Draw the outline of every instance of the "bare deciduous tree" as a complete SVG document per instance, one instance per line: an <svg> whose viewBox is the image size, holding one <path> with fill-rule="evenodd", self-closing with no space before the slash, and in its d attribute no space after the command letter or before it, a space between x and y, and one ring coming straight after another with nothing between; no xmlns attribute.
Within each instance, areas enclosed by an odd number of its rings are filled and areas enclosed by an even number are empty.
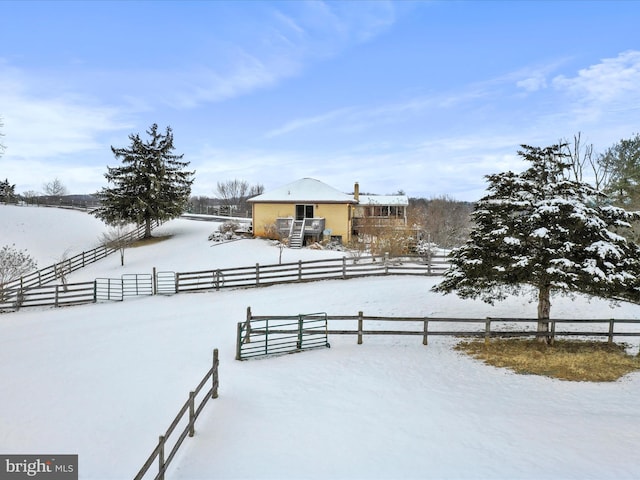
<svg viewBox="0 0 640 480"><path fill-rule="evenodd" d="M56 279L60 279L63 285L65 292L67 289L67 276L71 271L71 267L68 260L69 258L70 249L66 249L58 259L54 266L54 274Z"/></svg>
<svg viewBox="0 0 640 480"><path fill-rule="evenodd" d="M230 212L233 207L237 208L240 212L245 212L247 209L247 200L252 197L262 194L264 191L264 186L260 184L250 186L248 182L243 180L236 179L223 182L217 182L217 189L216 189L218 197L224 206L229 207Z"/></svg>
<svg viewBox="0 0 640 480"><path fill-rule="evenodd" d="M467 240L472 224L471 213L473 208L470 203L455 200L446 195L429 199L411 199L408 211L408 224L421 229L426 235L428 241L436 244L443 248L449 248L462 245Z"/></svg>
<svg viewBox="0 0 640 480"><path fill-rule="evenodd" d="M222 203L227 206L238 205L242 199L246 198L249 190L249 183L243 180L234 179L224 182L217 182L217 193Z"/></svg>
<svg viewBox="0 0 640 480"><path fill-rule="evenodd" d="M45 195L58 197L63 196L68 194L68 191L60 179L56 177L55 179L49 182L43 184L43 190Z"/></svg>
<svg viewBox="0 0 640 480"><path fill-rule="evenodd" d="M125 254L125 249L131 245L134 241L133 237L129 235L130 231L125 224L116 224L110 228L108 232L102 234L100 238L100 244L108 248L116 249L119 251L120 255L121 266L124 266Z"/></svg>
<svg viewBox="0 0 640 480"><path fill-rule="evenodd" d="M588 181L598 190L605 190L611 179L612 169L610 164L604 160L603 156L594 154L593 144L583 145L581 131L573 136L573 142L566 139L560 141L559 144L566 159L570 163L569 168L564 174L570 179L579 182Z"/></svg>
<svg viewBox="0 0 640 480"><path fill-rule="evenodd" d="M5 245L0 250L0 301L6 301L8 293L5 290L4 285L9 282L17 279L37 268L36 261L28 254L26 250L19 250L13 245ZM16 303L19 307L21 291L19 292Z"/></svg>

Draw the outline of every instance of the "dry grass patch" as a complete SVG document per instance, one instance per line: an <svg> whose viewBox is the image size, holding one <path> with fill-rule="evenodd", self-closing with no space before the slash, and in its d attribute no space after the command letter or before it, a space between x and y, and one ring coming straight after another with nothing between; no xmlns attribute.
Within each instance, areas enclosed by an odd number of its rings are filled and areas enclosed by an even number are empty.
<svg viewBox="0 0 640 480"><path fill-rule="evenodd" d="M130 247L141 247L150 245L155 244L169 239L174 235L167 235L163 236L139 239L131 243Z"/></svg>
<svg viewBox="0 0 640 480"><path fill-rule="evenodd" d="M521 339L494 339L487 345L482 341L467 341L457 344L455 349L463 352L490 365L511 369L516 373L542 375L563 380L599 382L615 381L629 373L640 370L640 356L628 355L623 344L612 344L596 341L580 341L558 340L552 345L541 344L535 340Z"/></svg>

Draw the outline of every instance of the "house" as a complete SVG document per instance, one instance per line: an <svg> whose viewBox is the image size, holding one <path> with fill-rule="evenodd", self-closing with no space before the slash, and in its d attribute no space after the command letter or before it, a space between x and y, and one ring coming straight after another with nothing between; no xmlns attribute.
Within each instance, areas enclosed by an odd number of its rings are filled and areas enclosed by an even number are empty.
<svg viewBox="0 0 640 480"><path fill-rule="evenodd" d="M314 241L329 240L347 243L366 225L387 226L406 225L406 209L408 205L408 198L404 195L388 196L360 195L358 182L354 185L354 194L346 194L318 180L310 178L304 178L247 200L252 206L253 231L255 236L273 238L289 238L289 247L298 247Z"/></svg>

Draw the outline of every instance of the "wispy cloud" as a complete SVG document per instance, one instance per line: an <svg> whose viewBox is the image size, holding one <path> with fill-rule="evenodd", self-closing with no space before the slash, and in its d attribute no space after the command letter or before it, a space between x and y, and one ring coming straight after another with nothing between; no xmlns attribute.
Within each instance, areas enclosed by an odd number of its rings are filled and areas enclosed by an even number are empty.
<svg viewBox="0 0 640 480"><path fill-rule="evenodd" d="M332 130L351 133L381 126L409 122L422 115L455 108L478 101L492 94L489 90L474 85L464 90L441 93L430 95L419 95L402 101L371 105L348 106L311 116L298 118L289 121L265 134L265 138L272 138L289 134L302 130L323 126Z"/></svg>
<svg viewBox="0 0 640 480"><path fill-rule="evenodd" d="M500 83L504 82L508 84L514 83L517 88L529 93L536 92L548 88L551 81L550 77L564 64L569 60L567 59L557 59L546 64L530 65L509 73L497 80Z"/></svg>
<svg viewBox="0 0 640 480"><path fill-rule="evenodd" d="M572 77L561 75L553 78L553 84L557 89L567 91L574 95L583 97L586 101L599 102L607 102L620 97L629 95L640 96L640 51L631 50L619 54L617 57L604 59L599 63L580 70L576 76Z"/></svg>
<svg viewBox="0 0 640 480"><path fill-rule="evenodd" d="M21 190L40 190L43 183L61 175L64 170L64 181L72 181L76 185L83 185L89 178L95 185L95 178L101 179L102 175L88 165L99 156L109 156L109 145L104 139L110 135L132 127L126 119L126 113L120 109L99 102L91 98L66 92L53 92L49 95L44 95L23 72L0 62L0 104L2 108L4 142L7 147L2 159L2 169ZM80 158L84 166L77 165Z"/></svg>
<svg viewBox="0 0 640 480"><path fill-rule="evenodd" d="M301 64L293 58L283 57L260 58L247 51L236 47L233 55L234 59L231 65L226 66L223 71L209 67L198 67L177 75L172 75L165 79L163 90L167 90L173 93L158 92L165 100L165 102L176 108L193 108L205 103L213 103L234 98L262 89L272 87L284 79L297 74L300 70ZM158 74L146 73L150 80Z"/></svg>
<svg viewBox="0 0 640 480"><path fill-rule="evenodd" d="M30 86L30 80L17 69L5 68L0 64L0 103L4 120L7 145L7 157L32 158L50 158L60 155L96 149L100 144L96 137L105 132L118 131L129 126L123 118L122 111L111 106L101 104L93 99L72 93L57 92L47 96L34 93Z"/></svg>
<svg viewBox="0 0 640 480"><path fill-rule="evenodd" d="M620 113L630 110L637 110L640 105L640 51L629 50L611 58L605 58L601 62L580 70L574 77L560 75L554 78L552 84L555 89L568 95L572 99L574 112L592 121L597 121L613 111Z"/></svg>
<svg viewBox="0 0 640 480"><path fill-rule="evenodd" d="M272 138L287 134L301 129L308 128L330 122L334 120L340 119L354 112L354 109L350 107L346 107L332 111L331 111L315 116L302 118L293 120L276 129L270 131L265 134L265 138Z"/></svg>
<svg viewBox="0 0 640 480"><path fill-rule="evenodd" d="M270 11L270 20L251 34L250 41L244 40L225 46L225 65L203 63L197 67L192 67L175 79L178 92L173 101L177 107L193 107L206 102L216 102L240 96L258 90L272 87L299 74L314 62L338 55L355 44L371 40L394 24L395 14L393 3L384 1L351 3L347 2L295 2L279 4Z"/></svg>

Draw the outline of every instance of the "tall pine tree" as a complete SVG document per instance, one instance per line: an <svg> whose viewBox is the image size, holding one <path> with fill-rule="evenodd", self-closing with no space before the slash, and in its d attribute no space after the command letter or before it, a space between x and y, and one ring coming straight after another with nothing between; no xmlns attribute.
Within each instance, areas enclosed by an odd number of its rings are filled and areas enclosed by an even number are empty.
<svg viewBox="0 0 640 480"><path fill-rule="evenodd" d="M165 134L159 133L157 124L153 124L147 132L151 140L143 141L138 134L130 134L131 145L127 148L111 148L116 158L122 161L121 167L107 167L108 171L105 176L112 187L103 188L97 195L101 203L100 207L93 212L96 216L111 225L134 223L145 226L145 238L151 236L151 221L163 221L175 218L182 214L188 202L195 172L185 171L189 163L182 161L183 155L176 155L172 153L174 149L172 128L167 127Z"/></svg>
<svg viewBox="0 0 640 480"><path fill-rule="evenodd" d="M568 294L575 292L616 300L640 301L640 247L620 234L640 215L607 204L605 196L586 183L570 180L567 170L570 166L562 152L563 145L548 147L543 149L522 145L521 157L531 163L531 168L520 174L508 172L488 176L488 194L477 203L472 215L476 223L466 244L451 253L451 266L444 279L433 291L445 293L455 292L463 298L479 298L490 304L511 294L521 293L523 289L532 287L538 292L538 330L542 342L548 339L551 299L553 293Z"/></svg>

